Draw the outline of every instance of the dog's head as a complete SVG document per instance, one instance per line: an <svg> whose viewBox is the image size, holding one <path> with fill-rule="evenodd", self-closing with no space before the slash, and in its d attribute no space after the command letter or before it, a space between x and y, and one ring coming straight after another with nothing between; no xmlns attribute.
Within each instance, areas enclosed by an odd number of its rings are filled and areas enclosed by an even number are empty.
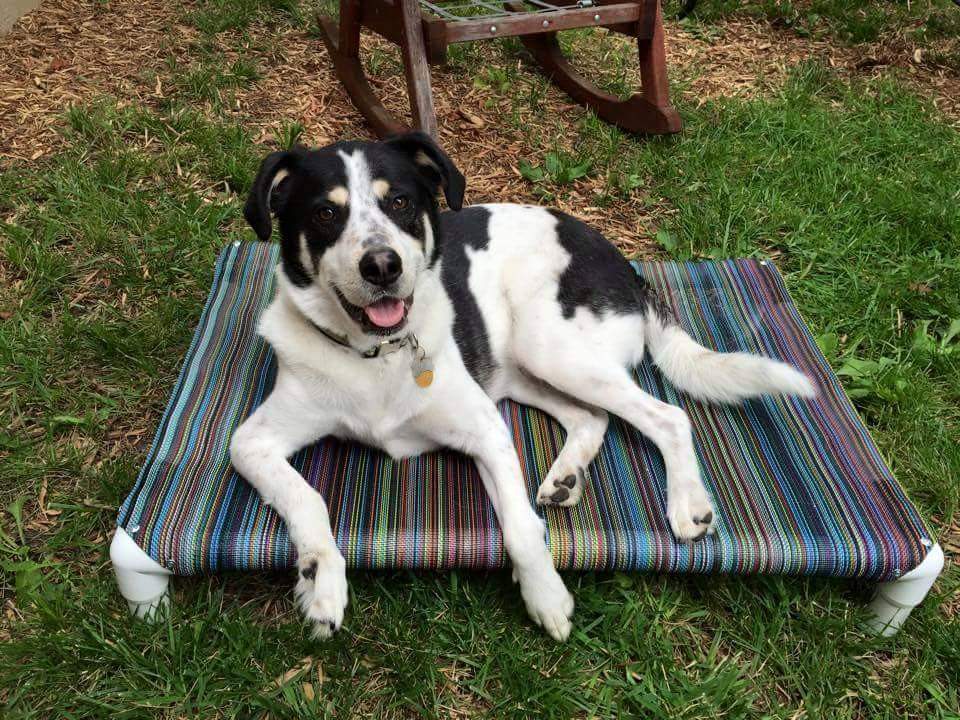
<svg viewBox="0 0 960 720"><path fill-rule="evenodd" d="M278 218L283 269L292 284L321 298L334 296L348 317L368 334L389 335L403 328L421 274L436 261L441 244L437 232L437 194L442 188L450 209L461 209L465 187L465 179L442 150L426 135L415 131L380 142L342 142L312 151L302 148L272 153L262 163L243 213L261 240L268 240L272 232L272 214Z"/></svg>

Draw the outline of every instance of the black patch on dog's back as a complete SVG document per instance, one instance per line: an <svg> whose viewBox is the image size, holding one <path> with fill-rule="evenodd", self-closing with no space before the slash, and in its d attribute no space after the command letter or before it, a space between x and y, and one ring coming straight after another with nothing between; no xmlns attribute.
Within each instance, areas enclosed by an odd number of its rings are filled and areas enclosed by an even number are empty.
<svg viewBox="0 0 960 720"><path fill-rule="evenodd" d="M577 307L585 307L598 316L608 312L619 314L643 313L648 303L649 288L644 280L638 276L619 250L598 231L582 221L556 210L548 210L557 220L556 232L561 245L570 255L570 262L559 279L558 298L564 318L573 318Z"/></svg>
<svg viewBox="0 0 960 720"><path fill-rule="evenodd" d="M487 250L489 242L489 229L490 211L481 207L470 207L457 212L444 212L439 215L438 241L443 243L441 259L441 279L453 306L455 316L453 334L467 370L477 383L483 386L490 378L496 366L493 358L482 312L468 285L470 265L466 250L467 244L475 251Z"/></svg>

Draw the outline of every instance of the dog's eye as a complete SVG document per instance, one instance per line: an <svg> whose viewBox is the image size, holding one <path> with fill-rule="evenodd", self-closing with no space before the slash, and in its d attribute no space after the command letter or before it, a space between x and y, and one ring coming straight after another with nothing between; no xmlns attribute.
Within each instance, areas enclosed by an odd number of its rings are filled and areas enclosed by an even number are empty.
<svg viewBox="0 0 960 720"><path fill-rule="evenodd" d="M393 198L391 205L391 209L397 211L404 210L409 206L409 202L406 196L402 195L398 195Z"/></svg>
<svg viewBox="0 0 960 720"><path fill-rule="evenodd" d="M329 207L325 206L318 209L316 213L316 216L320 221L325 222L332 220L334 218L335 214L334 210Z"/></svg>

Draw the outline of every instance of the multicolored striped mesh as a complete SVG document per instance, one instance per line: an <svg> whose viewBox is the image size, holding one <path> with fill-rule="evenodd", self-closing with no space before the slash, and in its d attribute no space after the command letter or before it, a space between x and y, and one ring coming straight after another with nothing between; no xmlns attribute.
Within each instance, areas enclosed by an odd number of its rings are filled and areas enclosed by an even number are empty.
<svg viewBox="0 0 960 720"><path fill-rule="evenodd" d="M638 383L651 394L685 408L691 418L699 462L717 510L717 534L691 545L674 542L665 515L664 467L658 451L635 429L614 418L599 456L589 468L589 484L578 507L542 509L554 558L560 568L750 573L815 574L888 580L920 564L930 541L924 523L893 477L795 308L774 265L752 259L721 262L641 264L637 269L672 307L682 326L704 345L721 350L757 352L793 363L814 378L821 395L814 401L764 397L733 408L700 404L674 390L649 363L637 368ZM268 395L276 372L271 349L254 333L257 319L272 297L278 247L252 242L230 246L220 255L209 299L143 470L119 514L118 522L148 554L177 574L288 567L295 557L283 522L230 467L227 445L236 426ZM295 455L291 462L326 499L337 541L350 566L376 568L487 568L506 564L498 523L471 462L453 451L399 461L366 447L325 439ZM550 417L507 401L500 408L512 432L531 499L561 446L564 433Z"/></svg>

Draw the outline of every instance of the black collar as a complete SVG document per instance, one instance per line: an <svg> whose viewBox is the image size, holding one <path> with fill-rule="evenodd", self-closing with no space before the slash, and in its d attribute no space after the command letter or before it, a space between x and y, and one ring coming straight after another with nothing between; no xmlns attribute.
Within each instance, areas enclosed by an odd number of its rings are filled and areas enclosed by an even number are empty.
<svg viewBox="0 0 960 720"><path fill-rule="evenodd" d="M308 322L319 332L332 342L345 348L352 350L365 359L372 359L395 352L411 344L415 349L418 345L415 337L411 334L391 340L384 340L367 350L359 350L350 344L346 335L337 334L319 325L307 318Z"/></svg>

